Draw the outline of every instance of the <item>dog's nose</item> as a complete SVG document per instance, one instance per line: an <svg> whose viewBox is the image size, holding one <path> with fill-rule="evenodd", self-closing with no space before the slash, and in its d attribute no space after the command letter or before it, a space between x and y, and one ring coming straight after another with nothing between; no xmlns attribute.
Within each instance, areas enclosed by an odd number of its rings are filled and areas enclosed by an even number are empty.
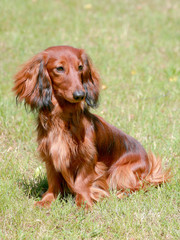
<svg viewBox="0 0 180 240"><path fill-rule="evenodd" d="M80 90L81 91L77 91L73 92L73 98L76 100L83 100L85 96L85 92Z"/></svg>

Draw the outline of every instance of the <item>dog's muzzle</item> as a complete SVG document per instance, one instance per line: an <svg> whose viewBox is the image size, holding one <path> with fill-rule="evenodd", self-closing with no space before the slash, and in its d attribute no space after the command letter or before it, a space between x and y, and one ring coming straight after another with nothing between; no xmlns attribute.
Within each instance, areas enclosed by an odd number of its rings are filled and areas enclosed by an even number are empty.
<svg viewBox="0 0 180 240"><path fill-rule="evenodd" d="M81 91L77 91L73 92L73 98L78 101L79 101L84 99L86 94L84 93L86 92L79 90Z"/></svg>

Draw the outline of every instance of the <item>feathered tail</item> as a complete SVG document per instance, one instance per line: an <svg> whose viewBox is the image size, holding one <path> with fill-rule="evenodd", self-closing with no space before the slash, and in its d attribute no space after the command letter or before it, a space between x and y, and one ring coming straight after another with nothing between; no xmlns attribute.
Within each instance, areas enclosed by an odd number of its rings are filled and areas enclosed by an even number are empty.
<svg viewBox="0 0 180 240"><path fill-rule="evenodd" d="M137 154L129 154L122 157L119 162L117 162L110 168L109 173L108 182L111 189L113 189L117 190L117 196L120 198L124 197L128 193L143 189L146 191L148 190L149 186L153 185L156 186L169 181L171 177L170 170L170 169L163 171L162 167L162 163L160 158L156 158L151 152L149 155L148 153L148 162L146 163L149 170L147 175L143 177L143 174L139 174L138 175L136 171L133 170L138 166L139 159L140 161L141 156Z"/></svg>
<svg viewBox="0 0 180 240"><path fill-rule="evenodd" d="M171 170L170 168L164 171L162 168L162 163L161 158L157 157L152 153L149 153L148 156L149 163L150 169L148 174L145 178L145 182L156 186L169 181L171 177L170 170Z"/></svg>

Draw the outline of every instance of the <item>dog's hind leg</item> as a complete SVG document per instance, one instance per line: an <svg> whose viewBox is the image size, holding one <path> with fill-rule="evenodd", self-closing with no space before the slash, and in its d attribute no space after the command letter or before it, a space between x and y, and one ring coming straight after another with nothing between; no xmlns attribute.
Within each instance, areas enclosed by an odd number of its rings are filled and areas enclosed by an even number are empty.
<svg viewBox="0 0 180 240"><path fill-rule="evenodd" d="M132 192L140 189L143 185L143 178L144 180L149 171L149 167L148 160L147 161L146 157L142 157L140 154L128 153L123 155L120 159L111 166L108 172L108 183L110 187L110 189L117 190L117 195L120 199L122 197L124 192L125 193Z"/></svg>

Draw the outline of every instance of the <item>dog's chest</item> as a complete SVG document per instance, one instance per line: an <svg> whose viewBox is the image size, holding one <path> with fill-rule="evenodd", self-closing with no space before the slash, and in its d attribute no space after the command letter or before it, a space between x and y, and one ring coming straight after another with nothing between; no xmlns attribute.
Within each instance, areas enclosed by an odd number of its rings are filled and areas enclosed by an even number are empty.
<svg viewBox="0 0 180 240"><path fill-rule="evenodd" d="M77 169L82 165L86 163L91 162L91 164L94 159L96 154L96 149L93 142L92 141L84 131L83 136L79 137L81 135L75 136L73 131L72 133L72 128L68 129L67 129L60 127L55 127L57 128L51 130L48 135L48 140L47 138L48 144L49 154L51 157L51 159L56 170L62 172L67 169L72 167ZM82 131L80 128L79 131L77 129L78 134L81 130Z"/></svg>

